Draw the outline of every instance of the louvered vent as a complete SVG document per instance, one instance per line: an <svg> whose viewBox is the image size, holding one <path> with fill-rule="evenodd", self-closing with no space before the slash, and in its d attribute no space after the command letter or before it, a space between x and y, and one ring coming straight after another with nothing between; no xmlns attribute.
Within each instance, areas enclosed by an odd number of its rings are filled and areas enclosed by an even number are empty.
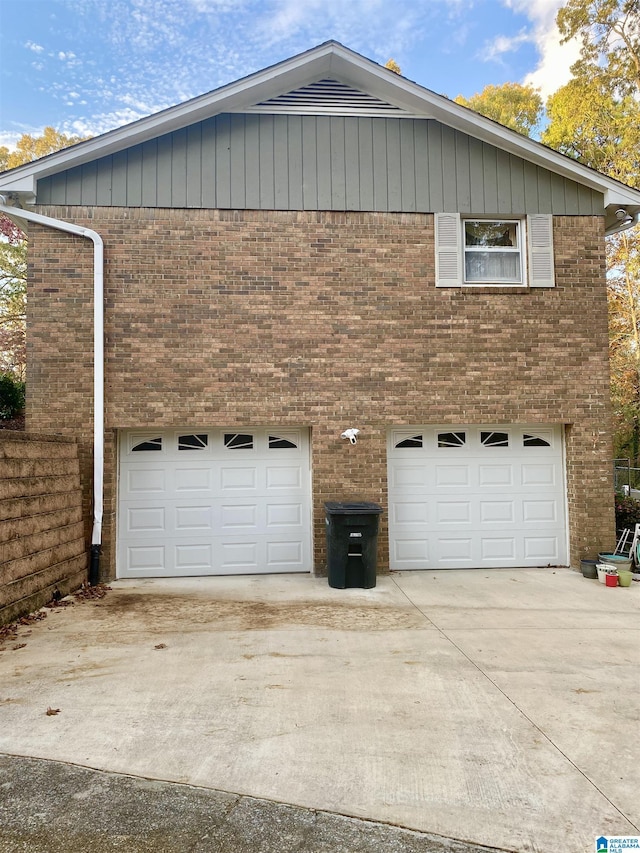
<svg viewBox="0 0 640 853"><path fill-rule="evenodd" d="M335 113L357 115L392 115L405 114L405 111L398 107L336 80L325 79L257 104L251 111L255 112L318 113Z"/></svg>

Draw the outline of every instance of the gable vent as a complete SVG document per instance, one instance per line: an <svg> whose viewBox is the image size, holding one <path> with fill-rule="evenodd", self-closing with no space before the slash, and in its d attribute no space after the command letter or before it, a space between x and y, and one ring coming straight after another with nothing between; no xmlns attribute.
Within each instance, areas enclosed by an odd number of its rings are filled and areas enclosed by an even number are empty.
<svg viewBox="0 0 640 853"><path fill-rule="evenodd" d="M254 112L300 114L327 114L379 116L384 115L407 115L406 111L396 106L334 79L324 79L262 102L243 112Z"/></svg>

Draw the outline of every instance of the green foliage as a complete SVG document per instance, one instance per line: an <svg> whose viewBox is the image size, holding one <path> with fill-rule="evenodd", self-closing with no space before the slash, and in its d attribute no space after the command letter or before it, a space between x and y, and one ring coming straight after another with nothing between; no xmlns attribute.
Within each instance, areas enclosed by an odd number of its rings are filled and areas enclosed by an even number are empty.
<svg viewBox="0 0 640 853"><path fill-rule="evenodd" d="M615 506L616 528L621 529L628 528L634 530L635 524L640 523L640 502L632 497L617 493L615 499Z"/></svg>
<svg viewBox="0 0 640 853"><path fill-rule="evenodd" d="M524 135L530 136L538 126L543 110L543 104L540 94L535 88L515 83L506 83L500 86L488 85L480 92L467 99L460 94L454 99L456 103L463 105Z"/></svg>
<svg viewBox="0 0 640 853"><path fill-rule="evenodd" d="M640 92L640 0L567 0L566 5L558 11L557 22L564 42L576 37L582 42L580 60L571 68L575 78L588 78L597 67L606 75L610 90L620 96Z"/></svg>
<svg viewBox="0 0 640 853"><path fill-rule="evenodd" d="M26 241L19 239L14 242L0 236L0 371L10 371L20 379L24 378L26 359L25 333L26 315L26 287L27 265L26 253L27 249Z"/></svg>
<svg viewBox="0 0 640 853"><path fill-rule="evenodd" d="M631 95L618 96L611 89L607 74L595 67L588 77L575 78L551 95L547 102L548 127L541 136L542 142L559 151L570 156L603 173L632 186L640 186L640 102Z"/></svg>
<svg viewBox="0 0 640 853"><path fill-rule="evenodd" d="M17 414L24 408L25 400L25 384L10 373L0 374L0 419L5 420L13 418Z"/></svg>
<svg viewBox="0 0 640 853"><path fill-rule="evenodd" d="M541 138L544 143L626 184L640 188L640 0L567 0L556 19L564 42L576 37L581 43L580 59L572 67L572 79L549 98L547 105L549 124ZM615 454L630 457L635 468L640 464L640 227L607 238L607 247L610 347Z"/></svg>
<svg viewBox="0 0 640 853"><path fill-rule="evenodd" d="M26 311L27 245L25 236L16 225L4 216L0 216L0 371L9 371L19 379L24 379L26 365ZM0 171L11 169L82 141L82 137L65 135L51 127L46 127L41 136L35 137L29 134L23 134L18 141L16 149L10 152L5 146L0 146Z"/></svg>

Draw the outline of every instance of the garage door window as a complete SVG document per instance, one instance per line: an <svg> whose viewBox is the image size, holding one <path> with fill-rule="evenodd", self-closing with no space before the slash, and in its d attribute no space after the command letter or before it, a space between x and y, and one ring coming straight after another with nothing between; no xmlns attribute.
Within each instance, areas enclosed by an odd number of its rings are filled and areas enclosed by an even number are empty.
<svg viewBox="0 0 640 853"><path fill-rule="evenodd" d="M238 434L224 433L224 447L231 450L253 449L254 445L253 435L249 434Z"/></svg>
<svg viewBox="0 0 640 853"><path fill-rule="evenodd" d="M137 443L131 448L133 452L158 451L162 451L162 438L158 437L157 438L147 439Z"/></svg>
<svg viewBox="0 0 640 853"><path fill-rule="evenodd" d="M444 432L442 433L438 433L438 448L450 448L463 447L466 442L466 432Z"/></svg>
<svg viewBox="0 0 640 853"><path fill-rule="evenodd" d="M416 435L401 440L396 443L395 447L399 449L408 448L423 448L423 435Z"/></svg>
<svg viewBox="0 0 640 853"><path fill-rule="evenodd" d="M189 435L180 435L178 438L178 450L183 451L188 450L198 450L206 448L208 445L208 434L191 434Z"/></svg>
<svg viewBox="0 0 640 853"><path fill-rule="evenodd" d="M269 449L296 449L298 445L289 439L273 435L269 435L268 440L268 445Z"/></svg>
<svg viewBox="0 0 640 853"><path fill-rule="evenodd" d="M531 434L524 434L523 439L523 447L551 447L551 442L547 439L541 435Z"/></svg>
<svg viewBox="0 0 640 853"><path fill-rule="evenodd" d="M481 442L484 447L509 447L509 438L508 433L491 431L481 431Z"/></svg>

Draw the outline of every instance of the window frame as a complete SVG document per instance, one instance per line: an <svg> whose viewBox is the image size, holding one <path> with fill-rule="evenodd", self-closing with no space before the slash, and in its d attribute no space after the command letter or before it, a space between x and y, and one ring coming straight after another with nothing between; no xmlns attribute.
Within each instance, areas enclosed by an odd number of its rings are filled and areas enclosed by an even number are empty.
<svg viewBox="0 0 640 853"><path fill-rule="evenodd" d="M462 265L462 286L469 287L528 287L527 274L528 264L526 220L524 217L512 217L506 218L471 215L460 215L461 233ZM520 279L467 279L466 268L467 253L481 253L518 255L520 259ZM513 247L492 246L467 246L466 240L467 234L466 226L468 222L477 223L489 223L508 226L515 225L516 229L517 246Z"/></svg>

